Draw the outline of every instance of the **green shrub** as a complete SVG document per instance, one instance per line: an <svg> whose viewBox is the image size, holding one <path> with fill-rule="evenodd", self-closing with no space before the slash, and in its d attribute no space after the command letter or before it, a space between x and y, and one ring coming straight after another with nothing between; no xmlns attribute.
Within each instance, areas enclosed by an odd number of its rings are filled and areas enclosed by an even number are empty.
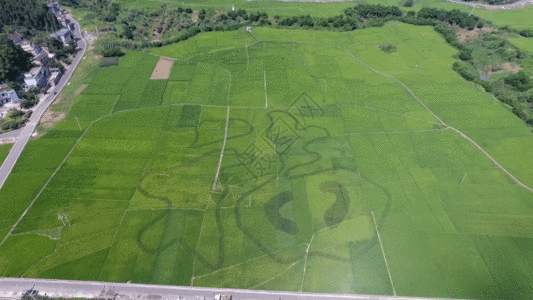
<svg viewBox="0 0 533 300"><path fill-rule="evenodd" d="M531 79L530 76L523 71L519 71L518 73L512 74L505 78L504 80L506 84L510 85L517 90L522 92L526 91L531 88L533 84Z"/></svg>
<svg viewBox="0 0 533 300"><path fill-rule="evenodd" d="M387 53L389 53L396 52L397 48L394 45L390 44L384 44L379 46L381 50Z"/></svg>
<svg viewBox="0 0 533 300"><path fill-rule="evenodd" d="M519 34L525 37L533 37L533 29L527 29L520 31Z"/></svg>
<svg viewBox="0 0 533 300"><path fill-rule="evenodd" d="M414 5L414 0L407 0L404 4L403 6L406 7L413 7Z"/></svg>
<svg viewBox="0 0 533 300"><path fill-rule="evenodd" d="M465 79L469 81L473 81L477 79L479 74L478 75L478 71L475 67L468 63L462 62L455 62L453 65L453 69L457 72Z"/></svg>

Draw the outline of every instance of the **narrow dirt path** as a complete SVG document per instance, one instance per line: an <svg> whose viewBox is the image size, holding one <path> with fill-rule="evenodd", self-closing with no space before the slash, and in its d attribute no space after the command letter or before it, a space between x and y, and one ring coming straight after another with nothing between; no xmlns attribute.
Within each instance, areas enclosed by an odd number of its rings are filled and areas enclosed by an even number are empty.
<svg viewBox="0 0 533 300"><path fill-rule="evenodd" d="M225 147L228 134L228 129L230 113L230 107L228 104L227 109L227 115L225 127L225 134L221 151L221 153L219 161L217 170L212 188L213 192L216 189L222 161Z"/></svg>
<svg viewBox="0 0 533 300"><path fill-rule="evenodd" d="M476 142L459 130L447 124L443 121L422 102L405 84L392 76L381 72L374 69L365 63L356 58L353 54L341 47L337 46L340 49L344 51L352 57L356 61L363 65L372 71L378 74L385 76L394 80L405 88L417 102L435 117L443 125L456 132L466 139L477 148L486 156L492 161L494 165L500 169L505 173L519 185L525 188L531 192L533 192L533 189L521 182L502 166L489 154L480 146ZM527 0L532 2L533 0Z"/></svg>

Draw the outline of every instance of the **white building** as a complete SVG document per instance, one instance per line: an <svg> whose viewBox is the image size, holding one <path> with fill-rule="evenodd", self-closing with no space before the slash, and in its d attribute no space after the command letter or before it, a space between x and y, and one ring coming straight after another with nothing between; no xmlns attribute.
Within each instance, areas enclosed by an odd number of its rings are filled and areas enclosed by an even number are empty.
<svg viewBox="0 0 533 300"><path fill-rule="evenodd" d="M40 66L32 68L28 73L24 73L24 80L27 86L30 87L45 87L48 81L48 70L44 67Z"/></svg>
<svg viewBox="0 0 533 300"><path fill-rule="evenodd" d="M71 30L67 28L65 28L60 30L54 34L51 35L51 37L53 37L57 39L63 43L64 45L68 44L69 41L73 39L73 35Z"/></svg>
<svg viewBox="0 0 533 300"><path fill-rule="evenodd" d="M14 90L7 90L0 92L0 105L2 105L9 102L14 103L16 103L20 101L20 99Z"/></svg>

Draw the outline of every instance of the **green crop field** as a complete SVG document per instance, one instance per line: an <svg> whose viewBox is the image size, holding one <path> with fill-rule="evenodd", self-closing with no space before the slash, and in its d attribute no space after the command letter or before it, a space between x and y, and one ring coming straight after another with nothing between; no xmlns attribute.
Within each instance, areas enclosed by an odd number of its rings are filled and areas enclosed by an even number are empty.
<svg viewBox="0 0 533 300"><path fill-rule="evenodd" d="M204 33L181 43L153 49L152 53L128 52L116 66L99 69L74 104L67 118L39 139L30 141L0 193L0 277L32 277L293 291L433 297L530 299L533 295L533 225L532 192L516 182L533 187L533 133L518 117L486 93L463 79L452 68L455 51L431 28L392 22L382 27L344 33L254 28L252 36L244 31ZM150 80L158 55L175 58L169 80ZM389 54L379 49L382 44L393 44L397 50Z"/></svg>
<svg viewBox="0 0 533 300"><path fill-rule="evenodd" d="M518 37L516 38L509 38L508 40L513 44L519 48L526 51L533 53L533 38Z"/></svg>
<svg viewBox="0 0 533 300"><path fill-rule="evenodd" d="M7 144L3 145L0 145L0 166L3 163L9 153L10 150L13 145L14 144Z"/></svg>

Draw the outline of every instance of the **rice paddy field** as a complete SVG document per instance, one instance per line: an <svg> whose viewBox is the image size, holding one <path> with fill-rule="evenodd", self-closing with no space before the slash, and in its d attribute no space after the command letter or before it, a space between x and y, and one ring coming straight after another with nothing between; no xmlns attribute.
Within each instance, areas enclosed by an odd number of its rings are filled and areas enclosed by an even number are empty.
<svg viewBox="0 0 533 300"><path fill-rule="evenodd" d="M64 120L41 138L30 141L0 193L0 276L90 280L312 292L463 298L526 299L533 297L533 191L533 134L528 127L497 101L452 71L455 52L432 28L390 22L383 27L344 33L253 28L253 36L243 31L202 34L181 43L156 49L150 53L128 52L116 66L98 69ZM159 55L175 59L169 79L150 80ZM398 51L386 54L378 46L392 43Z"/></svg>
<svg viewBox="0 0 533 300"><path fill-rule="evenodd" d="M533 53L533 38L517 37L515 38L510 38L508 39L509 41L510 42L519 48L526 51L531 52Z"/></svg>
<svg viewBox="0 0 533 300"><path fill-rule="evenodd" d="M0 145L0 166L6 158L10 150L13 145L14 144L3 144L5 145Z"/></svg>

